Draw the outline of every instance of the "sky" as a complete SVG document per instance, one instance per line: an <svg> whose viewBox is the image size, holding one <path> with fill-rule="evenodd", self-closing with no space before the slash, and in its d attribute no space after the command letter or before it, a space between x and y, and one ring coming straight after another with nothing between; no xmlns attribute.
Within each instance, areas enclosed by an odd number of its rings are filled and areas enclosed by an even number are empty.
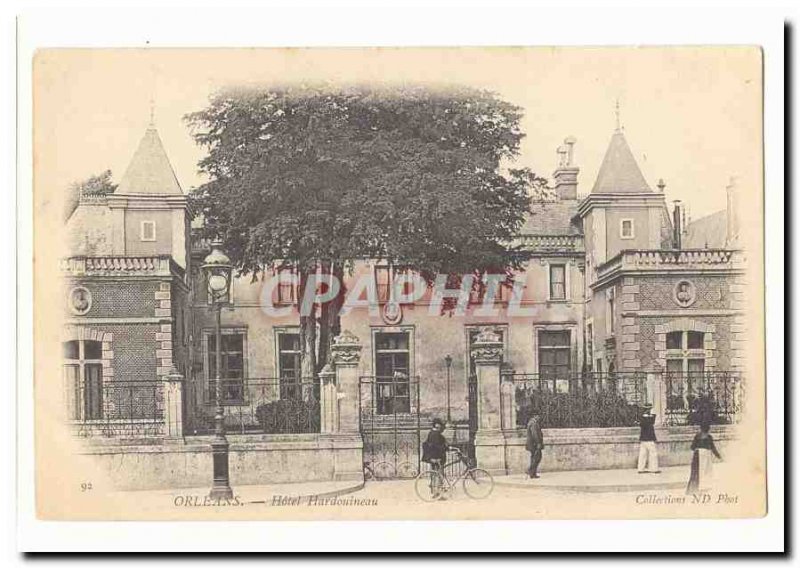
<svg viewBox="0 0 800 568"><path fill-rule="evenodd" d="M734 175L744 198L760 199L762 188L761 124L762 110L761 52L753 47L688 47L562 48L391 48L311 49L128 49L40 50L34 59L34 131L36 186L50 195L57 195L71 183L110 168L119 182L153 114L155 123L184 192L204 182L196 166L205 151L194 143L183 116L204 106L213 92L230 85L302 82L460 84L495 91L500 97L523 108L522 129L526 134L516 166L526 166L549 178L557 163L556 149L568 135L576 137L575 162L580 168L578 193L590 192L616 123L615 103L619 101L619 120L645 178L654 190L658 179L665 179L667 200L679 199L687 203L692 220L724 208L728 181Z"/></svg>

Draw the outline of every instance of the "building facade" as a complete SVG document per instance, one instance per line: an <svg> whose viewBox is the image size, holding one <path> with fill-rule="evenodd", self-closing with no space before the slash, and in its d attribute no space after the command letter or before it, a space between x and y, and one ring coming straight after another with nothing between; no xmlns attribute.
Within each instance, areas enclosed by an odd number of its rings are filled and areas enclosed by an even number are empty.
<svg viewBox="0 0 800 568"><path fill-rule="evenodd" d="M613 135L592 191L579 199L579 168L574 162L572 137L558 151L554 199L535 203L517 239L531 256L514 287L500 287L490 314L480 296L468 291L464 315L432 312L432 288L412 303L395 303L391 283L404 270L375 261L359 261L344 285L350 290L362 276L374 282L378 306L353 310L342 316L343 346L359 345L359 355L343 372L354 381L351 392L342 388L341 378L325 383L331 367L316 377L302 377L297 289L290 284L236 277L222 315L221 361L226 420L230 434L320 434L346 431L325 421L331 403L338 421L351 420L365 464L383 463L398 475L419 468L419 435L433 417L448 419L451 437L467 445L503 446L506 455L521 454L520 430L533 406L546 413L546 426L553 429L633 426L643 404L652 404L669 425L687 425L700 397L711 398L716 423L732 423L740 409L744 322L742 301L743 255L736 247L735 186L730 185L727 211L687 224L680 204L669 210L662 181L654 191L643 177L621 129ZM191 442L209 434L213 418L215 321L201 268L208 244L191 237L191 213L154 126L149 127L118 188L111 194L83 195L66 223L72 255L62 261L67 300L63 348L69 421L87 437L147 437ZM496 385L486 388L487 340L497 370ZM611 467L600 458L578 464L565 458L562 467ZM519 456L506 459L491 469L509 471L519 468ZM322 453L320 439L302 441ZM282 314L264 310L266 300ZM498 416L484 423L480 414ZM569 413L569 403L584 409ZM348 403L355 417L342 410ZM575 415L590 415L583 423Z"/></svg>

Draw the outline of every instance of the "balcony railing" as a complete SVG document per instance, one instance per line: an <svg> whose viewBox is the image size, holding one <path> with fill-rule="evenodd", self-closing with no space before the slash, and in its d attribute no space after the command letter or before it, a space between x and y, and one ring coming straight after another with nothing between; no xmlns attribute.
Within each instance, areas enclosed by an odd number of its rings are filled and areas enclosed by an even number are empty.
<svg viewBox="0 0 800 568"><path fill-rule="evenodd" d="M582 252L584 249L583 237L579 235L518 235L517 242L525 247L526 250L536 252L560 252L565 253Z"/></svg>
<svg viewBox="0 0 800 568"><path fill-rule="evenodd" d="M598 278L602 278L614 272L644 270L672 270L679 268L702 270L711 270L735 268L740 267L741 261L741 251L726 249L685 249L681 250L624 250L598 268Z"/></svg>
<svg viewBox="0 0 800 568"><path fill-rule="evenodd" d="M60 263L60 268L63 274L74 276L96 276L145 275L169 276L171 274L183 275L183 269L175 263L169 255L155 255L153 256L79 256L62 259Z"/></svg>

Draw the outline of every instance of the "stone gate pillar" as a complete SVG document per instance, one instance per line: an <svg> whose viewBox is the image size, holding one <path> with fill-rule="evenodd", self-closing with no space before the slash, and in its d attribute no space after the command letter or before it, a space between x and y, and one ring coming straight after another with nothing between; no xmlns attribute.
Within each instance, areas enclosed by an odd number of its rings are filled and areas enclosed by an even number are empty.
<svg viewBox="0 0 800 568"><path fill-rule="evenodd" d="M647 402L652 405L652 412L656 415L655 426L662 426L666 424L667 394L663 374L660 368L657 364L653 364L647 371L647 377L646 381L647 387Z"/></svg>
<svg viewBox="0 0 800 568"><path fill-rule="evenodd" d="M362 346L358 338L350 332L345 331L335 337L331 350L331 368L326 367L321 375L323 399L321 406L322 418L322 439L328 443L335 454L334 465L334 480L363 480L363 442L360 430L360 401L359 396L360 384L358 368Z"/></svg>
<svg viewBox="0 0 800 568"><path fill-rule="evenodd" d="M328 364L320 371L319 376L321 385L320 394L320 432L325 434L338 432L339 428L337 387L336 378L336 373L332 366Z"/></svg>
<svg viewBox="0 0 800 568"><path fill-rule="evenodd" d="M183 438L183 377L174 366L163 377L164 418L165 424L165 434L167 438Z"/></svg>
<svg viewBox="0 0 800 568"><path fill-rule="evenodd" d="M359 433L359 375L358 368L362 346L359 339L349 331L345 331L334 338L334 342L331 348L331 359L335 370L336 396L338 400L338 432L347 433Z"/></svg>
<svg viewBox="0 0 800 568"><path fill-rule="evenodd" d="M477 380L477 407L478 427L475 438L475 450L477 465L493 474L506 475L505 452L505 438L502 430L501 417L501 367L503 351L503 344L499 335L490 328L483 328L478 334L471 348L471 355L475 363Z"/></svg>

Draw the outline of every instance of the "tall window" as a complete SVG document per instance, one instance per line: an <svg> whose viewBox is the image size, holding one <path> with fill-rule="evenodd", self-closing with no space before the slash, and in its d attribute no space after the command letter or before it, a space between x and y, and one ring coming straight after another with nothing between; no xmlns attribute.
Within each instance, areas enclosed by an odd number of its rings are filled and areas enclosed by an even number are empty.
<svg viewBox="0 0 800 568"><path fill-rule="evenodd" d="M488 286L485 282L482 287L476 280L470 292L469 302L472 304L482 304L484 300ZM510 287L506 285L504 281L500 281L497 286L494 298L494 301L503 303L508 301Z"/></svg>
<svg viewBox="0 0 800 568"><path fill-rule="evenodd" d="M375 266L375 278L377 299L381 303L386 303L392 296L392 287L396 278L409 272L409 268L404 266L386 265ZM402 294L407 295L411 292L410 288L411 284L406 281Z"/></svg>
<svg viewBox="0 0 800 568"><path fill-rule="evenodd" d="M704 333L695 331L674 331L666 334L666 345L667 355L666 368L668 376L668 409L687 409L691 407L693 401L703 388L705 368Z"/></svg>
<svg viewBox="0 0 800 568"><path fill-rule="evenodd" d="M585 359L587 362L590 371L593 371L592 367L594 359L593 348L593 324L588 322L586 330L586 355Z"/></svg>
<svg viewBox="0 0 800 568"><path fill-rule="evenodd" d="M703 374L705 367L704 333L695 331L676 331L667 333L666 339L667 359L667 371L673 373L680 373L694 375Z"/></svg>
<svg viewBox="0 0 800 568"><path fill-rule="evenodd" d="M242 402L244 393L245 335L240 332L227 332L223 330L221 345L221 390L222 400L229 403ZM208 348L206 374L209 386L209 393L213 399L216 386L216 335L210 332L207 336L207 344Z"/></svg>
<svg viewBox="0 0 800 568"><path fill-rule="evenodd" d="M399 332L378 332L374 334L375 348L376 394L376 410L378 414L410 413L410 333L406 331Z"/></svg>
<svg viewBox="0 0 800 568"><path fill-rule="evenodd" d="M63 366L67 395L69 415L72 420L84 420L101 419L103 415L102 345L100 341L80 340L71 340L63 343Z"/></svg>
<svg viewBox="0 0 800 568"><path fill-rule="evenodd" d="M295 269L292 267L283 267L276 271L275 272L275 277L279 279L276 287L277 291L277 302L281 304L295 304L297 301L297 288L295 279L291 276L295 274Z"/></svg>
<svg viewBox="0 0 800 568"><path fill-rule="evenodd" d="M141 221L141 228L140 241L156 241L156 228L155 221Z"/></svg>
<svg viewBox="0 0 800 568"><path fill-rule="evenodd" d="M623 239L634 239L634 223L633 219L622 219L620 222L620 237Z"/></svg>
<svg viewBox="0 0 800 568"><path fill-rule="evenodd" d="M606 324L606 330L609 335L613 335L615 330L615 294L613 289L610 289L607 294Z"/></svg>
<svg viewBox="0 0 800 568"><path fill-rule="evenodd" d="M549 284L550 300L562 300L566 299L565 264L551 264L549 268Z"/></svg>
<svg viewBox="0 0 800 568"><path fill-rule="evenodd" d="M301 359L300 334L295 332L279 332L277 336L278 368L278 374L280 382L280 397L283 399L291 398L296 399L301 397Z"/></svg>
<svg viewBox="0 0 800 568"><path fill-rule="evenodd" d="M538 336L538 346L539 374L546 377L567 377L570 373L571 333L567 330L559 331L540 330Z"/></svg>

